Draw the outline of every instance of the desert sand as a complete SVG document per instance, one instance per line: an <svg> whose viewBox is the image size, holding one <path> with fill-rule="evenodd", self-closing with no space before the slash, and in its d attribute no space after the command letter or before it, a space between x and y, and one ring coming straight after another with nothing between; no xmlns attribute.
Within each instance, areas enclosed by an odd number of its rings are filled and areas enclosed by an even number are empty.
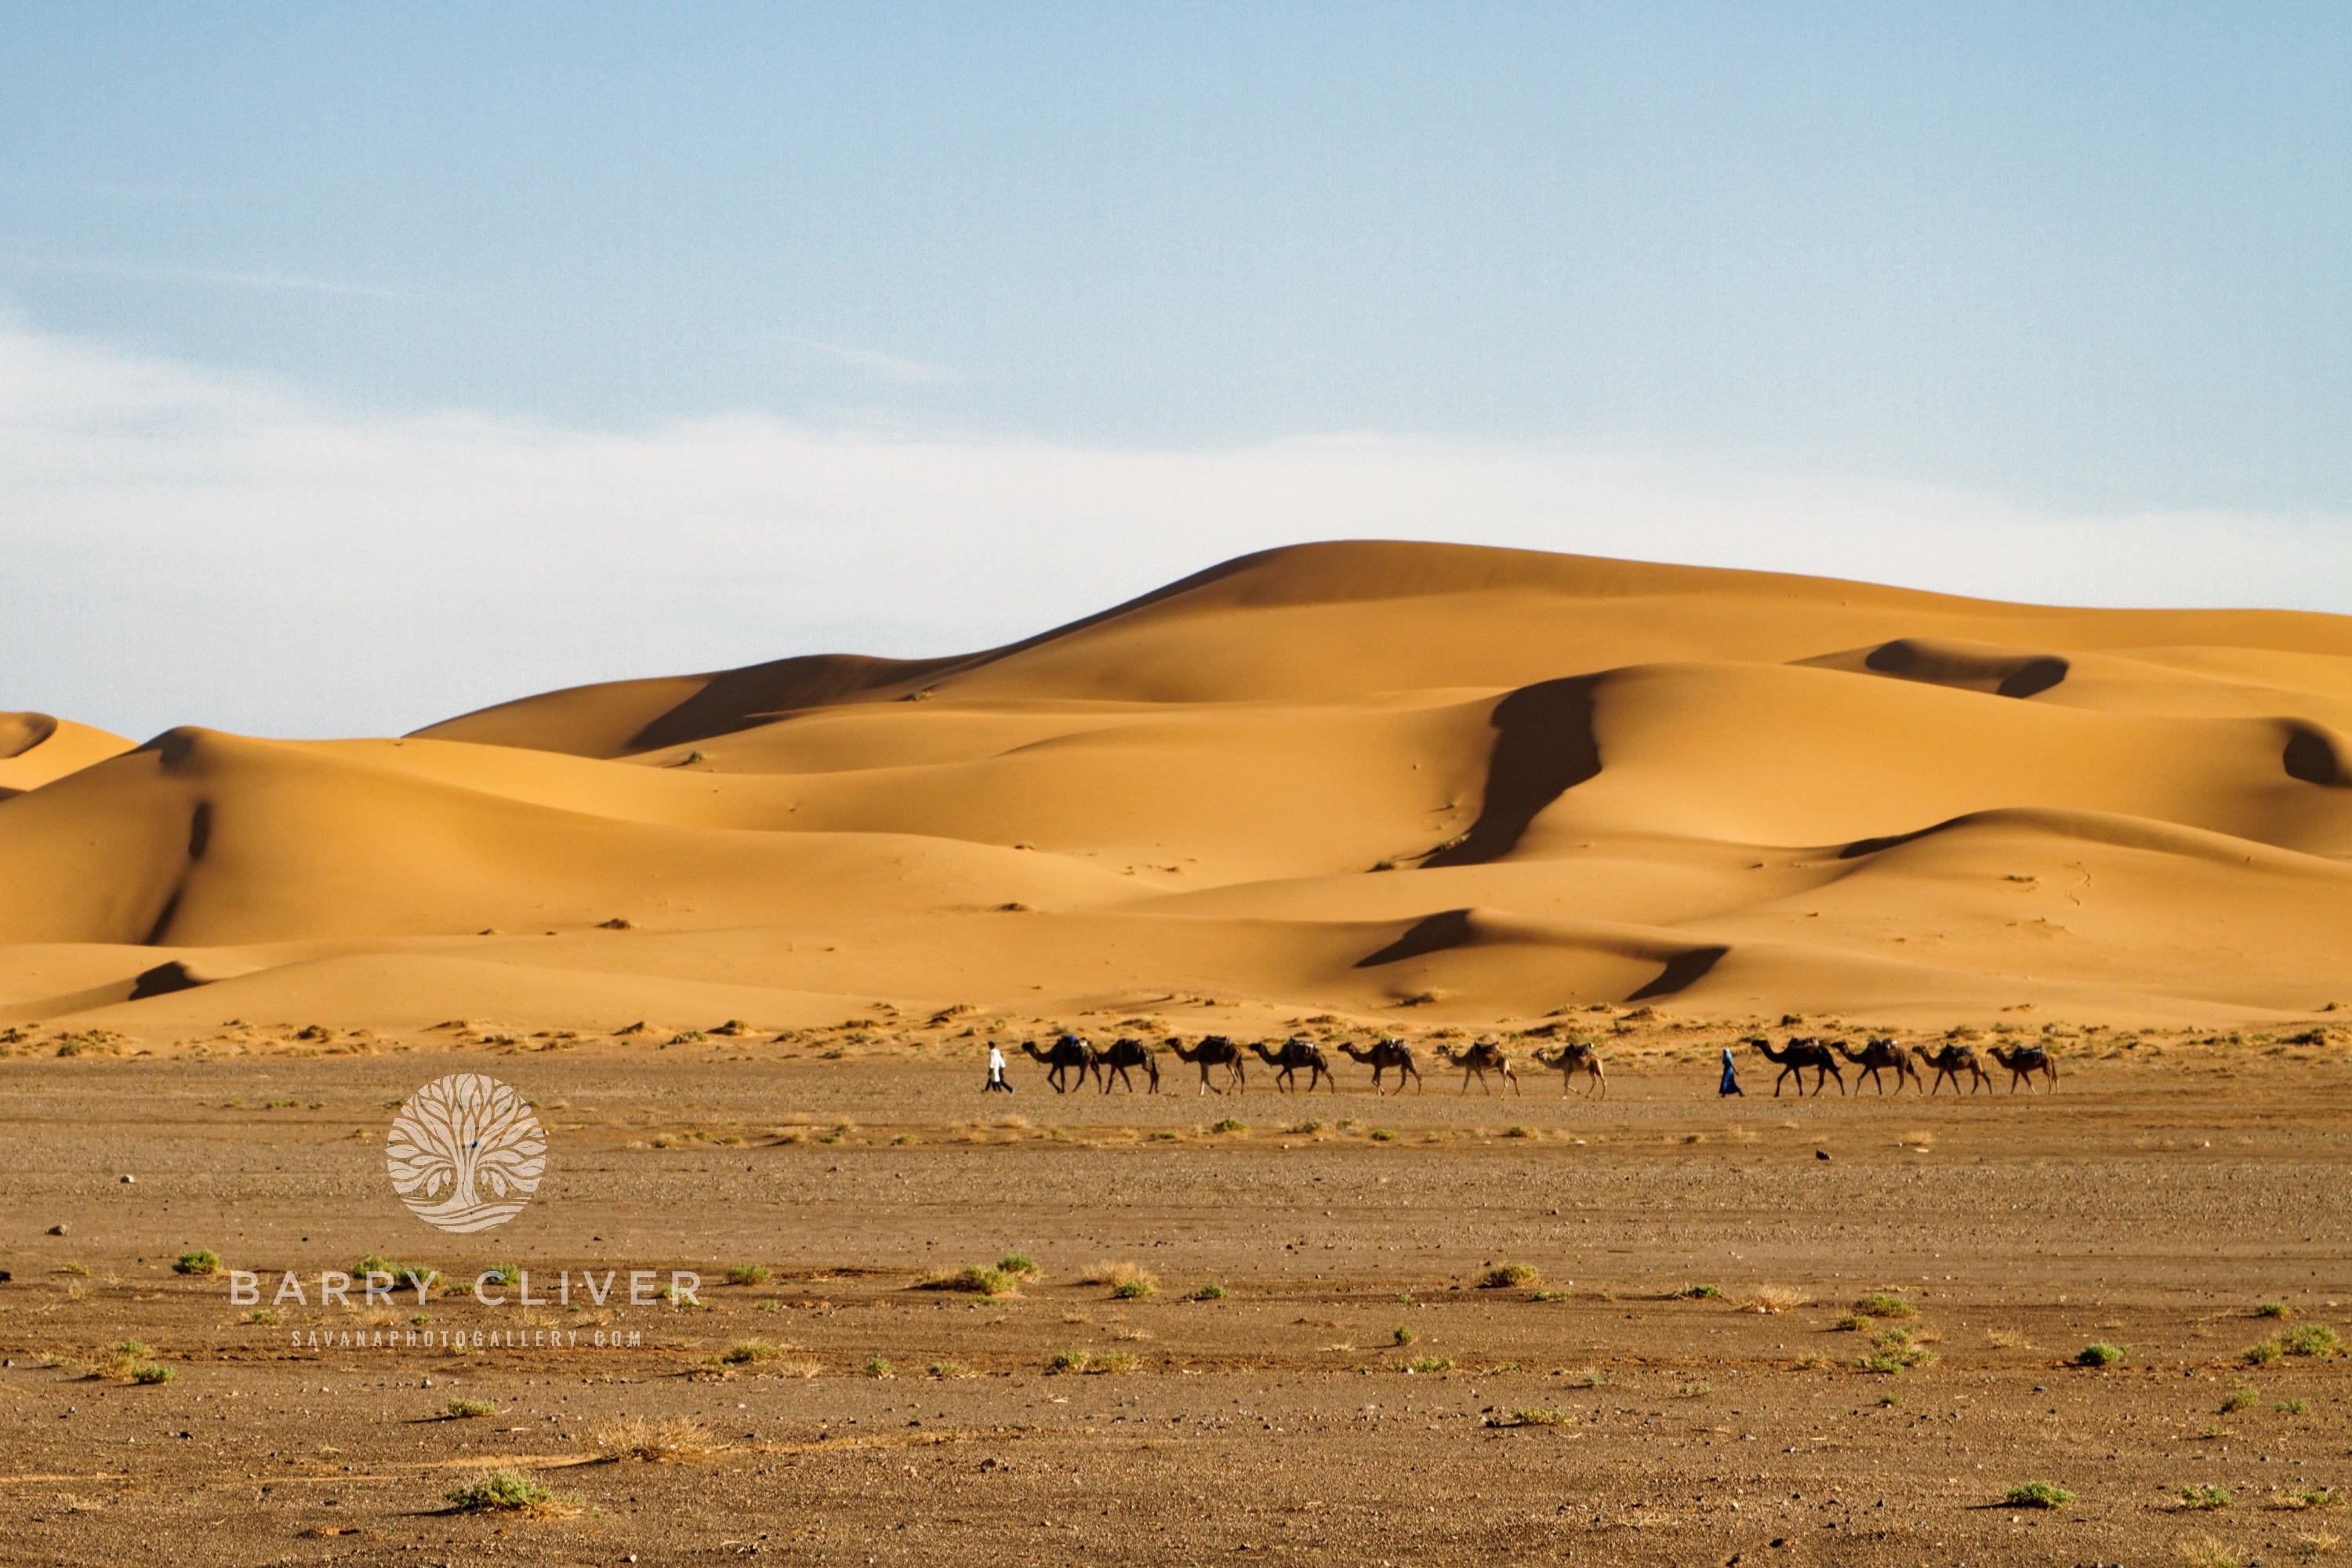
<svg viewBox="0 0 2352 1568"><path fill-rule="evenodd" d="M0 862L0 1017L184 1025L236 1016L420 1026L456 1015L609 1028L624 1015L815 1026L891 1004L1073 1015L1227 1003L1496 1027L1593 1003L1637 1000L1696 1017L1838 1012L1889 1023L1986 1023L2009 1009L2128 1026L2280 1024L2352 994L2338 971L2352 917L2351 618L2284 612L2079 610L2012 605L1819 579L1461 547L1366 542L1300 546L1239 559L1077 624L970 658L903 662L833 655L532 696L390 739L290 742L177 729L137 748L85 727L20 714L1 736Z"/></svg>
<svg viewBox="0 0 2352 1568"><path fill-rule="evenodd" d="M35 713L0 732L0 1559L58 1563L2207 1563L2329 1560L2344 1544L2352 1238L2341 1205L2351 1107L2351 618L2281 612L2059 610L1812 579L1486 550L1352 542L1253 555L1015 647L919 663L833 656L531 696L395 738L284 742L184 728L142 743ZM414 1218L387 1179L386 1138L421 1086L455 1072L510 1083L544 1123L545 1183L497 1229L451 1235ZM1022 1046L1059 1034L1319 1042L1339 1080L1284 1095L1255 1056L1244 1086L1159 1054L1160 1089L1051 1091ZM1978 1049L1990 1081L1780 1083L1754 1036ZM548 1299L550 1279L698 1273L684 1300ZM320 1277L377 1258L439 1273L422 1295L326 1298ZM1385 1096L1343 1048L1410 1041L1423 1080ZM1607 1093L1545 1068L1538 1053L1579 1039L1601 1054ZM504 1471L549 1494L511 1510L451 1498ZM1480 1085L1445 1059L1494 1038L1517 1074ZM493 1265L538 1281L533 1303L474 1297ZM1991 1047L2044 1050L2060 1079L2011 1079ZM1012 1097L978 1092L990 1044L1011 1055ZM1715 1095L1722 1050L1741 1060L1745 1096Z"/></svg>

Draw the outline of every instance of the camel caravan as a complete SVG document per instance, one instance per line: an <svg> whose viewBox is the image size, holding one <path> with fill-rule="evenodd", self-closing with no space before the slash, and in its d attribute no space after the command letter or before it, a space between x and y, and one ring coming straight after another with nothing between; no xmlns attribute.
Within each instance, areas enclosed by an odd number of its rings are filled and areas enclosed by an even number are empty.
<svg viewBox="0 0 2352 1568"><path fill-rule="evenodd" d="M1076 1034L1065 1033L1047 1047L1024 1041L1018 1049L1046 1068L1045 1081L1058 1094L1080 1090L1091 1079L1105 1095L1117 1084L1134 1093L1139 1072L1148 1093L1161 1090L1160 1050L1198 1070L1197 1094L1246 1093L1249 1059L1269 1067L1277 1092L1339 1090L1338 1070L1326 1047L1303 1036L1244 1044L1217 1034L1192 1041L1171 1037L1157 1046L1126 1036L1099 1047ZM1947 1040L1937 1050L1869 1036L1858 1050L1843 1040L1793 1036L1779 1046L1760 1034L1742 1039L1779 1069L1772 1089L1777 1099L1793 1079L1798 1097L1821 1094L1832 1079L1847 1094L1846 1066L1857 1068L1855 1089L1866 1079L1879 1094L1901 1093L1906 1086L1931 1097L1949 1084L1956 1095L1992 1089L1993 1079L1972 1046ZM1372 1069L1371 1087L1377 1096L1424 1089L1420 1058L1411 1043L1391 1036L1366 1047L1340 1041L1329 1049ZM1475 1081L1488 1096L1496 1092L1495 1079L1515 1094L1523 1091L1508 1049L1498 1040L1486 1038L1458 1049L1438 1046L1432 1067L1461 1071L1460 1095ZM1568 1040L1553 1050L1534 1049L1526 1059L1561 1077L1561 1097L1607 1098L1607 1074L1599 1046L1592 1041ZM2045 1045L1989 1046L1986 1053L2010 1075L2010 1092L2042 1086L2054 1094L2060 1078L2057 1062ZM1739 1093L1727 1047L1723 1093Z"/></svg>

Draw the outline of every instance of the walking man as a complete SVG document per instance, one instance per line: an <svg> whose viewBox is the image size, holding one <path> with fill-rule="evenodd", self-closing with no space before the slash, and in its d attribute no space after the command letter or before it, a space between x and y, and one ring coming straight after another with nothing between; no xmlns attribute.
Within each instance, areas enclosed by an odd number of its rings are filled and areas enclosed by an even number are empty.
<svg viewBox="0 0 2352 1568"><path fill-rule="evenodd" d="M1004 1078L1005 1059L998 1045L992 1040L989 1047L987 1065L987 1079L982 1092L1003 1092L1009 1095L1014 1092Z"/></svg>

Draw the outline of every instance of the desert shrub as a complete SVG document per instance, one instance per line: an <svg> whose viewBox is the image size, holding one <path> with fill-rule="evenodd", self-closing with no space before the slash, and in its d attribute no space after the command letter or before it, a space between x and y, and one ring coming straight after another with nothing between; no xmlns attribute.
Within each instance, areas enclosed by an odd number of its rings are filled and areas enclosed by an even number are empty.
<svg viewBox="0 0 2352 1568"><path fill-rule="evenodd" d="M454 1396L446 1402L445 1408L449 1417L463 1419L488 1416L495 1414L495 1407L488 1402L463 1396Z"/></svg>
<svg viewBox="0 0 2352 1568"><path fill-rule="evenodd" d="M1393 1131L1384 1128L1372 1128L1368 1135L1373 1142L1386 1142L1393 1140L1396 1136Z"/></svg>
<svg viewBox="0 0 2352 1568"><path fill-rule="evenodd" d="M1538 1136L1532 1128L1516 1124L1506 1130L1504 1137L1515 1139L1531 1139Z"/></svg>
<svg viewBox="0 0 2352 1568"><path fill-rule="evenodd" d="M2228 1414L2250 1407L2258 1402L2259 1393L2251 1386L2240 1385L2232 1388L2219 1408L2222 1414Z"/></svg>
<svg viewBox="0 0 2352 1568"><path fill-rule="evenodd" d="M1740 1310L1764 1314L1773 1314L1808 1304L1811 1299L1808 1293L1799 1289L1778 1285L1768 1284L1756 1287L1740 1304Z"/></svg>
<svg viewBox="0 0 2352 1568"><path fill-rule="evenodd" d="M160 1384L171 1381L174 1374L171 1367L159 1363L149 1362L133 1366L129 1373L131 1382L143 1385Z"/></svg>
<svg viewBox="0 0 2352 1568"><path fill-rule="evenodd" d="M1223 1283L1213 1282L1202 1285L1188 1294L1187 1300L1197 1301L1213 1301L1226 1299L1228 1292Z"/></svg>
<svg viewBox="0 0 2352 1568"><path fill-rule="evenodd" d="M538 1518L555 1517L581 1512L583 1506L576 1498L559 1496L530 1474L514 1468L487 1473L446 1492L444 1498L460 1510L477 1512L506 1512Z"/></svg>
<svg viewBox="0 0 2352 1568"><path fill-rule="evenodd" d="M1854 1301L1853 1309L1855 1313L1874 1318L1907 1319L1916 1315L1916 1307L1906 1300L1885 1291L1874 1291L1863 1295Z"/></svg>
<svg viewBox="0 0 2352 1568"><path fill-rule="evenodd" d="M1542 1302L1555 1302L1567 1300L1572 1299L1570 1292L1558 1289L1538 1289L1532 1294L1531 1300Z"/></svg>
<svg viewBox="0 0 2352 1568"><path fill-rule="evenodd" d="M929 1364L926 1369L927 1374L932 1377L941 1379L959 1378L970 1375L969 1370L961 1363L951 1360L941 1360Z"/></svg>
<svg viewBox="0 0 2352 1568"><path fill-rule="evenodd" d="M2050 1509L2060 1507L2074 1500L2074 1494L2069 1490L2050 1481L2036 1479L2011 1487L2004 1493L2001 1500L2004 1506L2021 1508Z"/></svg>
<svg viewBox="0 0 2352 1568"><path fill-rule="evenodd" d="M1517 1424L1526 1426L1551 1426L1568 1423L1571 1418L1571 1413L1565 1409L1554 1406L1530 1406L1517 1408L1512 1414Z"/></svg>
<svg viewBox="0 0 2352 1568"><path fill-rule="evenodd" d="M148 1363L153 1354L152 1348L143 1342L127 1340L118 1343L90 1364L89 1373L91 1376L119 1381L128 1380L137 1367Z"/></svg>
<svg viewBox="0 0 2352 1568"><path fill-rule="evenodd" d="M1392 1342L1398 1346L1410 1345L1417 1337L1415 1332L1409 1325L1399 1325L1392 1331Z"/></svg>
<svg viewBox="0 0 2352 1568"><path fill-rule="evenodd" d="M2242 1359L2250 1364L2257 1366L2265 1365L2276 1360L2285 1352L2276 1339L2266 1339L2248 1347L2242 1353Z"/></svg>
<svg viewBox="0 0 2352 1568"><path fill-rule="evenodd" d="M1713 1393L1710 1384L1703 1380L1684 1383L1676 1390L1678 1396L1687 1398L1696 1398L1707 1396Z"/></svg>
<svg viewBox="0 0 2352 1568"><path fill-rule="evenodd" d="M275 1325L283 1321L281 1316L273 1310L264 1308L249 1312L241 1321L248 1324L264 1325Z"/></svg>
<svg viewBox="0 0 2352 1568"><path fill-rule="evenodd" d="M1835 1331L1869 1332L1874 1326L1874 1320L1865 1314L1853 1313L1840 1318L1832 1326Z"/></svg>
<svg viewBox="0 0 2352 1568"><path fill-rule="evenodd" d="M1455 1364L1454 1359L1449 1356L1430 1355L1415 1359L1408 1365L1411 1372L1421 1373L1431 1373L1451 1370Z"/></svg>
<svg viewBox="0 0 2352 1568"><path fill-rule="evenodd" d="M481 1278L490 1282L510 1286L519 1282L520 1276L520 1267L512 1263L493 1264L482 1272Z"/></svg>
<svg viewBox="0 0 2352 1568"><path fill-rule="evenodd" d="M2338 1489L2307 1489L2284 1492L2282 1496L2285 1505L2297 1510L2324 1509L2339 1505L2343 1500L2343 1494Z"/></svg>
<svg viewBox="0 0 2352 1568"><path fill-rule="evenodd" d="M1216 1134L1241 1133L1249 1131L1249 1124L1234 1117L1227 1116L1211 1125L1210 1131Z"/></svg>
<svg viewBox="0 0 2352 1568"><path fill-rule="evenodd" d="M1120 1352L1105 1352L1091 1354L1082 1370L1088 1374L1116 1374L1132 1370L1137 1365L1137 1358L1131 1353Z"/></svg>
<svg viewBox="0 0 2352 1568"><path fill-rule="evenodd" d="M2227 1507L2231 1500L2231 1494L2227 1489L2216 1485L2208 1484L2197 1486L2184 1487L2179 1494L2182 1506L2187 1509L2200 1510L2212 1510Z"/></svg>
<svg viewBox="0 0 2352 1568"><path fill-rule="evenodd" d="M772 1277L772 1272L766 1266L755 1263L732 1265L726 1269L725 1278L730 1286L754 1287L767 1282Z"/></svg>
<svg viewBox="0 0 2352 1568"><path fill-rule="evenodd" d="M1149 1297L1154 1290L1154 1284L1147 1278L1133 1278L1120 1282L1113 1288L1114 1296L1122 1300L1135 1300Z"/></svg>
<svg viewBox="0 0 2352 1568"><path fill-rule="evenodd" d="M1017 1286L1014 1279L1002 1270L974 1264L968 1266L962 1270L928 1276L918 1281L917 1289L971 1292L992 1298L999 1298L1013 1294Z"/></svg>
<svg viewBox="0 0 2352 1568"><path fill-rule="evenodd" d="M1091 1358L1090 1352L1084 1350L1065 1350L1055 1354L1047 1363L1048 1373L1083 1373Z"/></svg>
<svg viewBox="0 0 2352 1568"><path fill-rule="evenodd" d="M1901 1354L1886 1352L1877 1352L1856 1359L1853 1364L1857 1370L1876 1374L1897 1374L1904 1371L1908 1363Z"/></svg>
<svg viewBox="0 0 2352 1568"><path fill-rule="evenodd" d="M2129 1347L2105 1342L2095 1342L2085 1346L2072 1358L2074 1365L2103 1368L2115 1364L2124 1359L2129 1351Z"/></svg>
<svg viewBox="0 0 2352 1568"><path fill-rule="evenodd" d="M182 1275L203 1276L216 1274L220 1270L221 1261L217 1254L209 1249L199 1249L180 1254L173 1265L173 1271Z"/></svg>
<svg viewBox="0 0 2352 1568"><path fill-rule="evenodd" d="M1688 1286L1676 1292L1676 1299L1691 1300L1718 1299L1722 1293L1718 1286L1704 1283Z"/></svg>
<svg viewBox="0 0 2352 1568"><path fill-rule="evenodd" d="M895 1368L892 1363L886 1358L877 1354L870 1359L865 1365L864 1370L869 1376L879 1379L895 1377Z"/></svg>
<svg viewBox="0 0 2352 1568"><path fill-rule="evenodd" d="M596 1445L615 1458L632 1458L653 1462L699 1458L715 1451L718 1446L709 1430L698 1421L684 1417L657 1418L637 1416L625 1418L596 1429L593 1435Z"/></svg>
<svg viewBox="0 0 2352 1568"><path fill-rule="evenodd" d="M1480 1279L1481 1288L1496 1289L1517 1287L1535 1282L1540 1276L1534 1266L1519 1262L1508 1262L1490 1268Z"/></svg>
<svg viewBox="0 0 2352 1568"><path fill-rule="evenodd" d="M2262 1318L2284 1320L2292 1316L2292 1307L2284 1300L2271 1300L2260 1303L2255 1310L2255 1315Z"/></svg>
<svg viewBox="0 0 2352 1568"><path fill-rule="evenodd" d="M1891 1392L1880 1394L1876 1403L1883 1407L1900 1406L1902 1396Z"/></svg>
<svg viewBox="0 0 2352 1568"><path fill-rule="evenodd" d="M1000 1258L995 1267L999 1272L1020 1281L1042 1278L1042 1269L1030 1255L1018 1251L1010 1253Z"/></svg>
<svg viewBox="0 0 2352 1568"><path fill-rule="evenodd" d="M2279 1342L2288 1355L2316 1357L2333 1354L2339 1347L2338 1331L2328 1324L2313 1322L2300 1325L2279 1335Z"/></svg>
<svg viewBox="0 0 2352 1568"><path fill-rule="evenodd" d="M1138 1282L1156 1290L1159 1281L1152 1272L1133 1262L1104 1260L1087 1266L1076 1275L1076 1283L1111 1286L1115 1290Z"/></svg>
<svg viewBox="0 0 2352 1568"><path fill-rule="evenodd" d="M2288 1415L2303 1415L2308 1412L2308 1402L2299 1397L2278 1402L2273 1406L2274 1413Z"/></svg>

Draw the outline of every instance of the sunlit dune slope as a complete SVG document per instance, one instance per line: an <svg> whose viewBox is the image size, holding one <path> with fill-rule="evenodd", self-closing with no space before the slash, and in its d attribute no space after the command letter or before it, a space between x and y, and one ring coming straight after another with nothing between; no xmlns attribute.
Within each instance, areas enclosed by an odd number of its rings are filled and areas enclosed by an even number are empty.
<svg viewBox="0 0 2352 1568"><path fill-rule="evenodd" d="M1328 543L1246 556L1080 623L982 655L917 661L808 656L730 672L577 688L468 714L402 739L289 743L178 730L132 752L105 744L0 807L0 1014L44 1017L111 1008L156 1017L288 1010L397 1022L488 1007L593 1023L610 1012L817 1021L884 999L1038 1012L1151 1008L1211 1026L1210 999L1484 1024L1629 997L1718 1017L1832 1010L1875 1019L1981 1018L2011 1006L2113 1021L2292 1017L2352 991L2335 971L2352 910L2352 619L2300 613L2025 607L1828 580L1407 543Z"/></svg>
<svg viewBox="0 0 2352 1568"><path fill-rule="evenodd" d="M34 789L131 748L131 741L91 727L37 712L0 712L0 798Z"/></svg>

